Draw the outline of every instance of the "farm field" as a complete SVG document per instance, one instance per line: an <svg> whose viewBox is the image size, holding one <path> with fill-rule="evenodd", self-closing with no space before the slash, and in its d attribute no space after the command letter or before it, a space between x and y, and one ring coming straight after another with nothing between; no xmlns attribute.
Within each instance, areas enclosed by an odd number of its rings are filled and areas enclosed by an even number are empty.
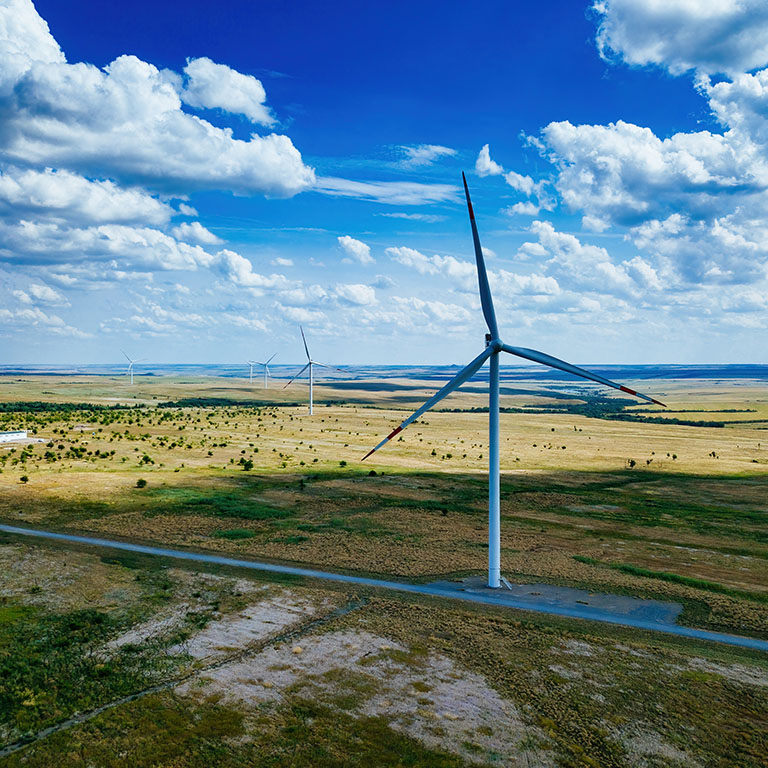
<svg viewBox="0 0 768 768"><path fill-rule="evenodd" d="M188 569L146 558L27 543L6 535L1 544L0 641L6 677L0 732L4 744L107 703L116 705L1 759L7 765L60 765L112 764L161 765L349 765L344 756L385 765L760 765L765 751L766 659L754 653L572 621L276 579ZM307 415L305 386L263 389L238 378L139 376L133 389L112 376L0 377L0 429L25 428L37 442L0 446L0 520L5 523L126 539L414 581L481 575L486 567L486 413L482 383L472 383L363 464L360 458L439 386L431 380L332 380L317 386L315 416ZM662 380L628 383L667 402L668 412L602 397L592 388L519 380L502 384L502 571L512 581L551 583L680 602L684 624L768 639L768 391L763 381Z"/></svg>

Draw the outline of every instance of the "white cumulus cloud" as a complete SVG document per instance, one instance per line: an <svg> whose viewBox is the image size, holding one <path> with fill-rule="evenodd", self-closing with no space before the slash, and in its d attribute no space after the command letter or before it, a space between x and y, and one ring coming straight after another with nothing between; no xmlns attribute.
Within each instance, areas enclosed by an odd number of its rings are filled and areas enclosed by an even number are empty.
<svg viewBox="0 0 768 768"><path fill-rule="evenodd" d="M178 225L171 230L171 234L178 239L189 241L203 245L213 245L222 243L222 240L196 221L194 222L184 222Z"/></svg>
<svg viewBox="0 0 768 768"><path fill-rule="evenodd" d="M337 238L340 246L350 259L365 265L374 263L374 259L370 254L370 248L367 244L348 235L344 235Z"/></svg>
<svg viewBox="0 0 768 768"><path fill-rule="evenodd" d="M335 288L336 296L341 300L357 306L364 306L376 303L375 289L372 286L360 284L338 284Z"/></svg>
<svg viewBox="0 0 768 768"><path fill-rule="evenodd" d="M67 63L30 0L18 0L0 5L0 94L5 95L0 101L0 153L15 163L64 168L78 173L137 183L167 192L197 189L225 189L242 194L262 193L275 196L291 196L312 186L315 176L287 136L273 134L265 136L253 134L248 141L233 138L231 131L182 111L180 76L129 55L120 56L103 69L84 63Z"/></svg>
<svg viewBox="0 0 768 768"><path fill-rule="evenodd" d="M690 70L697 70L704 73L721 73L732 74L749 71L768 64L768 5L762 0L596 0L592 7L600 19L597 37L598 48L605 59L618 58L633 66L656 65L667 68L672 74L678 75Z"/></svg>
<svg viewBox="0 0 768 768"><path fill-rule="evenodd" d="M491 159L490 154L489 144L485 144L481 149L476 160L475 169L477 174L482 177L490 175L501 175L504 171L503 167Z"/></svg>
<svg viewBox="0 0 768 768"><path fill-rule="evenodd" d="M181 93L182 100L190 106L211 109L218 108L231 113L244 115L253 123L269 126L274 124L275 120L266 104L266 92L261 82L255 77L238 72L225 65L216 63L206 57L188 60L184 72L188 79Z"/></svg>

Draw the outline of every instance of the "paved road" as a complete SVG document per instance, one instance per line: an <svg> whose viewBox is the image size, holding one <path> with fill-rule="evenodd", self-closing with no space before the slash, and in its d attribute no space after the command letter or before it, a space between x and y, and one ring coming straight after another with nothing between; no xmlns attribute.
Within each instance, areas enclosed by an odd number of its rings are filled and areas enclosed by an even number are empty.
<svg viewBox="0 0 768 768"><path fill-rule="evenodd" d="M524 599L506 590L465 590L462 585L443 582L435 584L411 584L274 564L180 550L176 550L99 538L59 533L0 524L0 531L8 533L46 539L65 541L138 553L267 572L286 574L372 587L409 593L439 597L581 619L589 620L739 646L768 652L768 641L680 626L676 624L637 618L619 613L614 614L579 604L565 605L531 599L530 595Z"/></svg>

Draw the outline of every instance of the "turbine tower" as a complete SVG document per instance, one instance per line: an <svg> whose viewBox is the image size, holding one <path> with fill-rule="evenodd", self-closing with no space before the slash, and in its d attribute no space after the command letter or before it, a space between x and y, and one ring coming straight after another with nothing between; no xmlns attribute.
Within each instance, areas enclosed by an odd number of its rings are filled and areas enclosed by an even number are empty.
<svg viewBox="0 0 768 768"><path fill-rule="evenodd" d="M248 360L250 361L246 361L246 363L249 367L249 382L252 383L253 381L253 368L256 363L256 361L252 361Z"/></svg>
<svg viewBox="0 0 768 768"><path fill-rule="evenodd" d="M305 336L303 331L303 327L299 326L308 362L282 389L286 388L304 373L308 368L309 372L309 414L313 416L313 392L314 380L313 367L318 366L335 370L342 370L319 362L312 359L309 352Z"/></svg>
<svg viewBox="0 0 768 768"><path fill-rule="evenodd" d="M278 353L274 353L266 362L254 361L254 364L256 364L264 366L264 388L268 390L268 377L271 375L269 371L269 364L276 355Z"/></svg>
<svg viewBox="0 0 768 768"><path fill-rule="evenodd" d="M130 377L130 385L133 385L134 381L133 379L134 369L134 363L141 362L144 358L133 360L121 349L122 354L127 358L129 364L127 369L127 373Z"/></svg>
<svg viewBox="0 0 768 768"><path fill-rule="evenodd" d="M600 376L541 352L526 348L506 345L500 337L482 251L466 179L462 173L465 194L473 239L482 311L488 328L484 350L420 408L404 421L366 455L366 459L423 414L468 380L489 360L490 364L489 391L489 523L488 588L500 588L500 468L499 427L499 354L504 352L579 376L619 390L649 402L664 406L661 402Z"/></svg>

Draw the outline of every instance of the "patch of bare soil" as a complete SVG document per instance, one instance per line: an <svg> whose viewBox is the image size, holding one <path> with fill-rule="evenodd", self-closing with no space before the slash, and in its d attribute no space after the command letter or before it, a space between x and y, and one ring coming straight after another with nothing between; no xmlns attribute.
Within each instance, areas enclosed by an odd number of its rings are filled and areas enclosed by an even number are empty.
<svg viewBox="0 0 768 768"><path fill-rule="evenodd" d="M178 689L182 694L218 695L254 706L280 701L286 695L312 697L356 716L383 716L392 728L408 734L430 747L448 750L473 763L489 761L491 755L501 764L508 766L549 766L554 764L548 752L536 748L526 749L520 743L533 744L542 737L537 730L524 724L516 707L493 690L482 676L462 669L445 656L412 654L403 646L367 632L342 631L310 636L298 643L273 646L240 661L201 673L198 679L184 684Z"/></svg>
<svg viewBox="0 0 768 768"><path fill-rule="evenodd" d="M640 768L655 768L661 759L663 765L673 768L701 768L701 764L686 752L664 741L659 733L649 729L644 729L635 724L632 728L614 732L614 736L624 747L628 753L631 765Z"/></svg>
<svg viewBox="0 0 768 768"><path fill-rule="evenodd" d="M768 686L768 671L758 667L749 667L739 664L732 664L728 665L716 663L702 658L697 657L689 660L689 667L698 671L719 675L731 681L764 687Z"/></svg>
<svg viewBox="0 0 768 768"><path fill-rule="evenodd" d="M140 590L133 574L120 568L102 563L98 557L83 553L68 552L65 556L58 552L40 547L13 544L0 547L0 597L9 597L27 604L44 606L56 611L88 608L110 608L125 603L138 596Z"/></svg>
<svg viewBox="0 0 768 768"><path fill-rule="evenodd" d="M241 611L224 616L207 624L204 629L181 644L168 650L172 653L185 653L198 660L210 660L236 652L310 618L319 612L330 607L329 600L317 601L297 596L286 590L277 595L267 598L245 608Z"/></svg>

